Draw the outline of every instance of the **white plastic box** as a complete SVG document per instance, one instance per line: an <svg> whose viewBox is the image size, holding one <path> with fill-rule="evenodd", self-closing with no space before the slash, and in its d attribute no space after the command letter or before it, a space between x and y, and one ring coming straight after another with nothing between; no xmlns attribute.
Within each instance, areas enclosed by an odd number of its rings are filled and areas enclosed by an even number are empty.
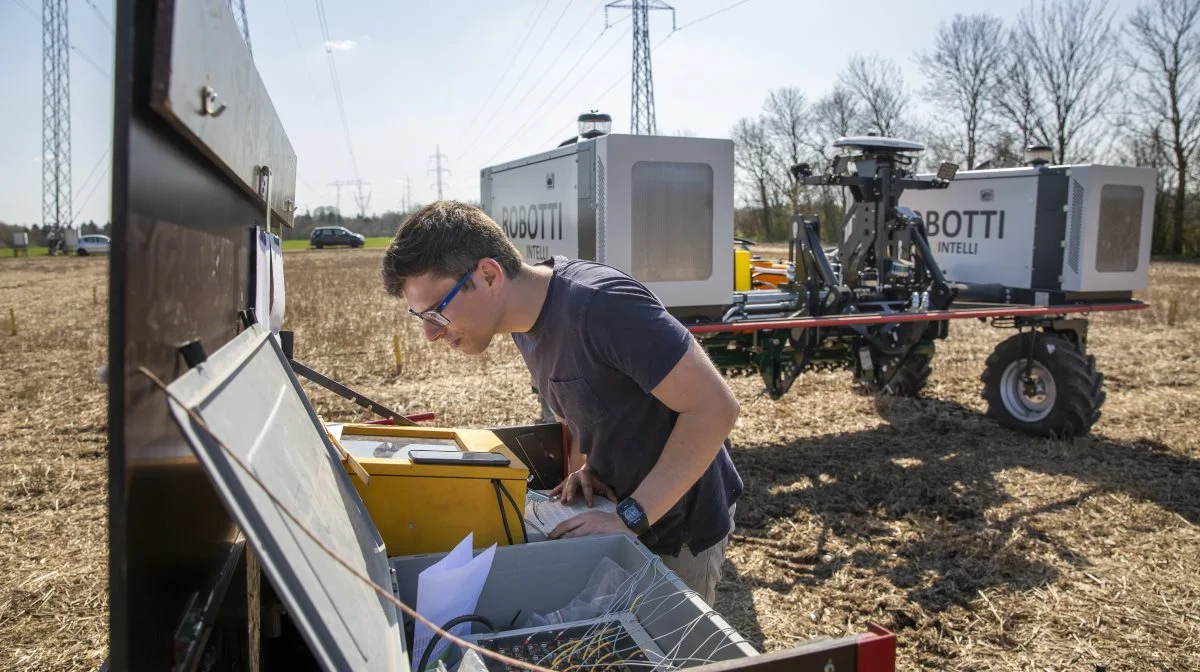
<svg viewBox="0 0 1200 672"><path fill-rule="evenodd" d="M733 252L734 169L732 140L720 139L612 134L587 140L481 170L481 207L502 227L530 264L554 255L598 261L620 269L646 285L673 313L709 312L729 304L733 287Z"/></svg>
<svg viewBox="0 0 1200 672"><path fill-rule="evenodd" d="M683 667L694 667L705 661L723 661L753 656L758 653L718 614L692 592L649 551L626 535L617 534L499 547L475 612L496 624L522 623L531 613L548 614L564 607L583 591L598 564L606 557L631 575L640 578L630 592L638 595L629 611L659 649ZM427 554L390 559L397 577L399 598L407 604L416 604L418 574L445 555Z"/></svg>
<svg viewBox="0 0 1200 672"><path fill-rule="evenodd" d="M935 260L951 281L1055 292L1082 297L1134 292L1148 287L1156 176L1151 168L1089 165L966 171L958 173L946 189L905 191L899 202L920 214L925 222Z"/></svg>

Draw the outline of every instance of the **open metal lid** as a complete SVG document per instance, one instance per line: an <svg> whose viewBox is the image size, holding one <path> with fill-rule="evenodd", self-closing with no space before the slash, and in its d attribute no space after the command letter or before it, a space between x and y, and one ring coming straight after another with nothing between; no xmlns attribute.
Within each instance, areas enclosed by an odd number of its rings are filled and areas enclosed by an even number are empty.
<svg viewBox="0 0 1200 672"><path fill-rule="evenodd" d="M171 412L213 482L216 489L260 559L263 568L319 663L327 670L409 670L396 607L343 567L302 530L301 525L350 566L390 592L392 583L384 545L352 485L340 459L271 332L256 324L171 384ZM203 426L190 416L189 409L204 421ZM287 509L296 521L281 511Z"/></svg>

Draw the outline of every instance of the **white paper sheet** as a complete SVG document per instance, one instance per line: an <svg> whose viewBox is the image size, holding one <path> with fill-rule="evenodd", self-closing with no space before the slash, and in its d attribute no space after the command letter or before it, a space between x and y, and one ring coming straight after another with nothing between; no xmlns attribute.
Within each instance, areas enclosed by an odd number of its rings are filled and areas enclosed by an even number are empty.
<svg viewBox="0 0 1200 672"><path fill-rule="evenodd" d="M255 231L255 276L256 290L254 306L255 319L264 326L269 326L270 316L272 274L271 265L271 248L268 233L263 229L256 226Z"/></svg>
<svg viewBox="0 0 1200 672"><path fill-rule="evenodd" d="M494 544L472 559L473 534L469 533L448 555L419 574L416 612L439 626L457 617L474 613L485 582L489 574L497 545ZM433 634L432 630L418 620L414 628L413 665L415 669L429 644ZM435 647L426 668L431 668L438 655L448 647L448 643L443 637ZM459 637L470 634L472 623L465 623L448 630Z"/></svg>
<svg viewBox="0 0 1200 672"><path fill-rule="evenodd" d="M283 261L281 243L279 236L270 234L270 243L271 287L269 317L269 329L277 335L281 328L285 311L285 299Z"/></svg>
<svg viewBox="0 0 1200 672"><path fill-rule="evenodd" d="M342 436L342 432L344 425L341 423L326 423L327 431L336 439L340 441Z"/></svg>
<svg viewBox="0 0 1200 672"><path fill-rule="evenodd" d="M578 494L571 505L564 504L560 499L548 499L532 494L527 497L525 512L525 522L528 527L547 535L560 523L584 512L595 510L616 514L616 506L611 500L599 495L594 495L593 506L589 508L582 494Z"/></svg>

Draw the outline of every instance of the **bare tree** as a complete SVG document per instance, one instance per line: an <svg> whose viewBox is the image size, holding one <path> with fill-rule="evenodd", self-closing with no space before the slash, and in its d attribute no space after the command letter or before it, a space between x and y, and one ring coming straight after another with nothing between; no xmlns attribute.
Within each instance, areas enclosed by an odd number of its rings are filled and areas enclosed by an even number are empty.
<svg viewBox="0 0 1200 672"><path fill-rule="evenodd" d="M1160 143L1161 157L1175 174L1176 182L1172 218L1173 224L1168 251L1175 254L1183 253L1189 171L1200 140L1200 0L1151 0L1136 9L1125 29L1130 40L1128 57L1131 65L1140 76L1135 82L1135 99L1142 119L1146 120L1141 131L1140 158L1147 158L1145 143Z"/></svg>
<svg viewBox="0 0 1200 672"><path fill-rule="evenodd" d="M1171 161L1168 150L1168 144L1157 127L1149 128L1139 128L1132 122L1125 125L1127 132L1122 136L1123 144L1117 153L1117 161L1122 164L1149 167L1153 169L1155 176L1154 228L1152 234L1152 252L1168 250L1171 231L1170 221L1167 216L1169 198L1164 188L1168 174L1171 170Z"/></svg>
<svg viewBox="0 0 1200 672"><path fill-rule="evenodd" d="M771 199L772 181L772 170L776 164L764 121L745 117L738 120L731 133L735 148L735 166L741 174L739 179L748 190L757 199L762 211L763 234L769 238L772 237ZM748 202L754 202L748 198Z"/></svg>
<svg viewBox="0 0 1200 672"><path fill-rule="evenodd" d="M808 106L804 95L798 88L787 87L770 91L763 110L763 121L769 141L772 145L775 162L771 172L776 190L786 196L793 212L799 208L799 188L790 177L790 168L805 160L807 152L806 141L806 131L808 123Z"/></svg>
<svg viewBox="0 0 1200 672"><path fill-rule="evenodd" d="M818 157L822 168L828 167L832 158L829 149L832 143L839 137L864 134L865 130L864 107L859 97L848 87L837 83L831 92L821 98L811 106L806 140L809 150ZM843 188L824 186L815 188L819 193L823 240L833 240L840 216L847 208L846 195Z"/></svg>
<svg viewBox="0 0 1200 672"><path fill-rule="evenodd" d="M998 139L1007 151L1011 151L1011 141L1020 140L1017 156L1023 155L1024 149L1035 143L1050 143L1043 114L1044 98L1022 49L1022 38L1015 28L1007 38L1007 59L995 89L994 101L998 116L1008 123L1008 128L1001 132L1002 138Z"/></svg>
<svg viewBox="0 0 1200 672"><path fill-rule="evenodd" d="M917 62L927 80L926 89L933 100L955 109L962 127L967 169L974 169L982 137L989 123L992 102L1000 83L999 77L1006 62L1003 22L998 18L985 14L967 15L957 14L950 23L942 22L936 31L933 50L918 54Z"/></svg>
<svg viewBox="0 0 1200 672"><path fill-rule="evenodd" d="M1024 165L1024 150L1029 144L1028 137L1021 137L1009 130L1004 130L993 135L987 147L989 158L979 165L978 168L1012 168Z"/></svg>
<svg viewBox="0 0 1200 672"><path fill-rule="evenodd" d="M817 101L811 108L808 141L810 149L821 157L823 161L828 161L827 146L839 137L861 133L863 124L863 107L858 97L848 88L842 85L836 85L832 92Z"/></svg>
<svg viewBox="0 0 1200 672"><path fill-rule="evenodd" d="M1116 59L1120 45L1112 28L1113 13L1107 13L1107 0L1043 0L1037 9L1032 4L1020 14L1016 29L1016 57L1026 62L1036 87L1044 92L1046 108L1040 115L1059 163L1074 159L1071 151L1073 142L1083 139L1083 134L1101 118L1117 85ZM1080 158L1089 158L1091 152L1076 152Z"/></svg>
<svg viewBox="0 0 1200 672"><path fill-rule="evenodd" d="M892 60L873 54L868 56L856 55L851 57L846 68L839 76L838 82L860 100L863 108L863 117L870 129L884 136L895 136L909 130L905 115L908 105L908 97L899 67Z"/></svg>
<svg viewBox="0 0 1200 672"><path fill-rule="evenodd" d="M921 136L921 142L925 147L925 151L919 155L918 159L913 167L919 170L919 165L937 165L943 162L950 162L960 166L966 166L966 151L962 142L961 129L954 123L943 122L930 123ZM980 147L979 151L984 151L984 147Z"/></svg>

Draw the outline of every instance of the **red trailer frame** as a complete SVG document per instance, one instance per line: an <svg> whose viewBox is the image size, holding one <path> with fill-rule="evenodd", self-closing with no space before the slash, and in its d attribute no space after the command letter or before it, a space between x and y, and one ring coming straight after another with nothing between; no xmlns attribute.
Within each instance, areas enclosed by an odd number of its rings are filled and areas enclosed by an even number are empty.
<svg viewBox="0 0 1200 672"><path fill-rule="evenodd" d="M831 327L908 322L937 321L957 319L978 319L1016 317L1033 317L1082 313L1114 312L1147 309L1151 304L1136 300L1116 303L1093 303L1063 304L1052 306L1015 306L1008 304L964 304L978 307L918 312L876 313L847 314L783 319L753 320L726 323L689 325L688 329L694 334L729 332L750 332L762 330L820 327Z"/></svg>

